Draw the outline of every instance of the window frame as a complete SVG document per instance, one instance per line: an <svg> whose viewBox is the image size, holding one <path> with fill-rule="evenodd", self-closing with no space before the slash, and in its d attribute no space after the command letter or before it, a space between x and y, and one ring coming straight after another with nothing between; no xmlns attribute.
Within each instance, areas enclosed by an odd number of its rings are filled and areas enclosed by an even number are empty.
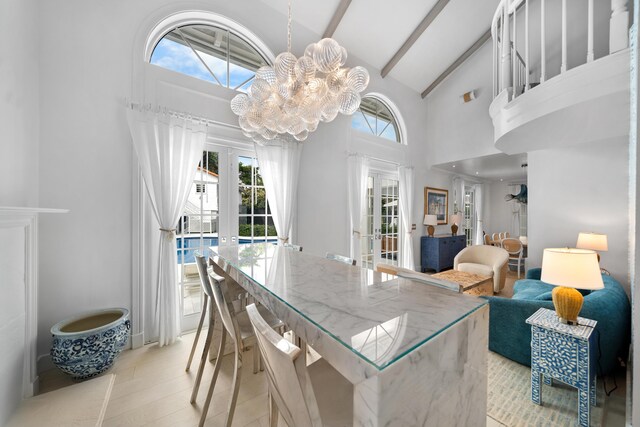
<svg viewBox="0 0 640 427"><path fill-rule="evenodd" d="M362 96L362 99L369 98L375 99L378 102L387 108L395 122L396 128L396 133L400 139L392 140L375 134L375 132L363 132L353 127L353 117L350 125L352 130L360 134L367 135L376 138L376 140L393 142L399 145L407 145L406 127L403 119L396 105L389 98L382 94L375 92L371 92ZM359 107L358 110L355 114L362 113Z"/></svg>

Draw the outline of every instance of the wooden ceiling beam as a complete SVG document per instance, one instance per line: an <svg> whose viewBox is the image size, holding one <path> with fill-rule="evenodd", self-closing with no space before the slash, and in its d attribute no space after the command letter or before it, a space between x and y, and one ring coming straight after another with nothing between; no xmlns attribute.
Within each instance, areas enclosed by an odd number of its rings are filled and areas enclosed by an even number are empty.
<svg viewBox="0 0 640 427"><path fill-rule="evenodd" d="M491 38L491 29L489 29L469 48L452 64L439 76L429 86L429 87L422 92L421 96L423 99L454 71L471 56Z"/></svg>
<svg viewBox="0 0 640 427"><path fill-rule="evenodd" d="M341 0L323 35L323 38L330 38L332 37L350 5L352 0Z"/></svg>
<svg viewBox="0 0 640 427"><path fill-rule="evenodd" d="M409 50L422 34L427 29L449 2L451 0L438 0L438 1L407 39L404 43L391 59L383 68L381 72L382 78L386 77L389 73Z"/></svg>

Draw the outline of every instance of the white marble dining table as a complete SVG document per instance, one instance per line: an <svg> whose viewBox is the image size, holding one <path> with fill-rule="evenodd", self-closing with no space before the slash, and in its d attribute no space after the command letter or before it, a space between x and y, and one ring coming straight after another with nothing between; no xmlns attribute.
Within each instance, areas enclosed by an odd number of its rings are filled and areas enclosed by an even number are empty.
<svg viewBox="0 0 640 427"><path fill-rule="evenodd" d="M354 426L484 426L486 422L487 373L488 305L484 299L455 292L422 282L380 273L267 243L211 247L211 261L218 273L232 278L259 302L271 311L354 385Z"/></svg>

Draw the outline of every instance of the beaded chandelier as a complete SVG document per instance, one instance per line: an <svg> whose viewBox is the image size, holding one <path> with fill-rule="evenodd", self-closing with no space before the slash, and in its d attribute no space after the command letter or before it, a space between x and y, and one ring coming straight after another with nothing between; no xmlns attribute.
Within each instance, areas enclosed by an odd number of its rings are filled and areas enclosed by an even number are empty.
<svg viewBox="0 0 640 427"><path fill-rule="evenodd" d="M317 129L319 122L331 122L339 114L351 115L359 108L361 100L360 94L369 84L369 72L360 65L350 69L344 66L347 58L347 50L331 38L325 38L316 43L310 44L305 50L304 55L297 59L291 52L291 0L289 0L288 21L288 51L277 56L273 67L265 66L258 69L247 94L238 94L231 100L231 109L239 118L239 125L244 135L260 143L279 138L294 138L299 141L304 141L310 133Z"/></svg>

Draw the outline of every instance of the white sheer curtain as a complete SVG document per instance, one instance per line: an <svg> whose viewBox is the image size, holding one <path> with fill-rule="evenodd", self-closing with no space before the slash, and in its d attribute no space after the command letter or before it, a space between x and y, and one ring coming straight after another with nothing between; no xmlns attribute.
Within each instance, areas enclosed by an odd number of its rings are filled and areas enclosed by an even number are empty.
<svg viewBox="0 0 640 427"><path fill-rule="evenodd" d="M413 250L412 227L411 217L413 210L414 172L412 167L401 166L398 168L399 186L399 211L404 231L406 231L402 240L402 246L401 259L402 263L401 267L413 270L414 268Z"/></svg>
<svg viewBox="0 0 640 427"><path fill-rule="evenodd" d="M173 344L180 333L179 302L176 268L177 262L177 252L175 238L175 229L187 199L203 149L206 136L206 127L189 119L162 112L134 107L127 109L127 117L133 141L153 212L159 224L162 235L159 242L157 283L144 285L156 287L155 292L147 292L156 296L153 328L158 330L159 346Z"/></svg>
<svg viewBox="0 0 640 427"><path fill-rule="evenodd" d="M360 258L360 249L361 227L364 209L366 205L366 196L369 170L368 161L364 156L357 154L353 154L348 157L348 191L350 220L351 232L350 257L357 260Z"/></svg>
<svg viewBox="0 0 640 427"><path fill-rule="evenodd" d="M483 212L482 214L483 206L483 184L475 184L475 200L476 226L474 242L475 245L481 245L484 243L483 234Z"/></svg>
<svg viewBox="0 0 640 427"><path fill-rule="evenodd" d="M280 243L285 243L289 241L293 220L294 210L296 206L299 169L300 160L303 144L297 141L290 141L274 140L265 145L255 144L256 153L269 204Z"/></svg>

